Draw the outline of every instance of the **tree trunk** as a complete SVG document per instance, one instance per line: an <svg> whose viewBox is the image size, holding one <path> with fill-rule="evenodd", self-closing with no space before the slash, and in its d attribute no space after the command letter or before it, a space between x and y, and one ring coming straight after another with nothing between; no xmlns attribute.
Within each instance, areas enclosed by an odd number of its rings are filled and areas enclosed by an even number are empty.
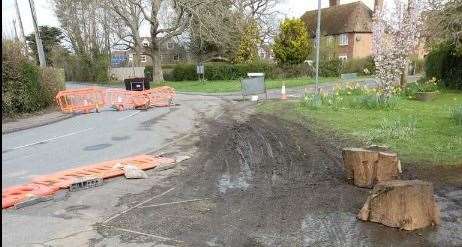
<svg viewBox="0 0 462 247"><path fill-rule="evenodd" d="M400 163L397 154L387 151L358 148L345 148L342 153L343 155L344 166L347 179L352 179L354 184L359 187L372 188L376 183L396 179L398 178L400 171Z"/></svg>
<svg viewBox="0 0 462 247"><path fill-rule="evenodd" d="M407 83L407 78L409 67L409 63L408 65L407 61L402 72L400 80L400 87L404 89Z"/></svg>
<svg viewBox="0 0 462 247"><path fill-rule="evenodd" d="M151 54L153 70L153 82L160 82L164 81L162 69L161 65L160 50L160 45L158 40L155 39L157 38L153 38L152 41L152 45Z"/></svg>
<svg viewBox="0 0 462 247"><path fill-rule="evenodd" d="M433 187L431 183L418 180L403 181L401 180L394 180L377 184L374 188L371 195L367 199L363 207L360 211L357 217L362 220L380 223L391 227L395 227L406 230L412 230L426 227L431 225L440 224L440 213L433 194Z"/></svg>

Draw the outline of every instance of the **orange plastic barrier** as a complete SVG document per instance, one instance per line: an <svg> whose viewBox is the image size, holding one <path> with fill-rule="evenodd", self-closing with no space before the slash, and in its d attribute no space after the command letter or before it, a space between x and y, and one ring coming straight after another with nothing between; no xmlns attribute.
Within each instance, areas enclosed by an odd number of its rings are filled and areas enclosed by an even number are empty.
<svg viewBox="0 0 462 247"><path fill-rule="evenodd" d="M175 91L173 88L166 86L162 86L148 90L140 91L129 91L122 89L101 89L96 87L75 89L60 91L56 97L56 101L63 112L75 113L82 112L87 113L93 110L99 111L100 107L107 106L112 107L120 111L142 107L146 108L151 107L162 107L172 105L175 95Z"/></svg>
<svg viewBox="0 0 462 247"><path fill-rule="evenodd" d="M149 98L149 103L151 107L160 107L169 106L173 104L173 102L175 95L175 91L173 88L166 86L163 86L159 87L148 90L145 91L147 95Z"/></svg>
<svg viewBox="0 0 462 247"><path fill-rule="evenodd" d="M29 184L8 188L2 191L2 208L8 208L23 200L30 195L44 196L53 195L58 189L67 188L79 178L90 176L101 177L105 179L122 175L125 173L119 168L113 167L118 163L134 165L143 170L150 169L162 164L169 164L175 162L174 159L163 157L157 157L150 155L139 155L130 158L114 160L99 163L76 168L62 171L47 175L36 177Z"/></svg>
<svg viewBox="0 0 462 247"><path fill-rule="evenodd" d="M52 195L59 190L59 187L30 183L25 185L11 187L6 189L2 191L2 209L10 207L30 196L48 196Z"/></svg>
<svg viewBox="0 0 462 247"><path fill-rule="evenodd" d="M63 112L72 113L78 113L82 112L84 113L88 113L93 110L99 111L100 108L104 106L104 97L103 90L95 87L91 87L89 88L70 89L61 91L56 95L55 99L58 105Z"/></svg>

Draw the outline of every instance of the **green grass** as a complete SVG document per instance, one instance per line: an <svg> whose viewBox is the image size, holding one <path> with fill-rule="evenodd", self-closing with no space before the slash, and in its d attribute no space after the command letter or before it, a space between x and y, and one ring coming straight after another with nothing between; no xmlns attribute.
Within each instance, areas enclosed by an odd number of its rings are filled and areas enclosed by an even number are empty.
<svg viewBox="0 0 462 247"><path fill-rule="evenodd" d="M338 109L326 106L322 106L318 109L309 108L295 102L269 102L261 105L258 111L276 114L291 119L308 120L315 125L316 129L329 133L333 131L338 135L370 144L376 144L387 145L398 153L403 161L421 164L444 165L462 165L462 125L458 125L451 117L453 109L462 103L462 92L458 91L451 92L444 92L431 102L423 102L399 98L395 108L386 110L375 110L351 107L346 103ZM345 96L347 102L356 96Z"/></svg>
<svg viewBox="0 0 462 247"><path fill-rule="evenodd" d="M150 85L153 87L157 86L166 85L175 88L176 91L183 92L196 92L215 93L238 92L241 90L240 80L221 80L219 81L207 81L203 82L197 81L177 81L179 82L168 81L160 84L154 83ZM265 80L266 85L268 89L275 89L280 88L284 82L287 88L294 87L299 87L315 83L315 79L307 77L300 77L302 78L279 79ZM320 83L331 82L339 82L340 78L328 77L326 78L320 78Z"/></svg>
<svg viewBox="0 0 462 247"><path fill-rule="evenodd" d="M168 86L175 88L176 91L181 92L191 92L214 93L221 93L240 92L241 89L240 80L217 80L215 81L206 81L202 82L198 81L166 81L162 83L155 83L151 82L151 87ZM301 87L307 85L315 84L315 79L310 77L298 77L300 78L278 79L270 79L265 81L267 89L280 89L284 82L287 88L296 87ZM123 82L117 81L112 82L97 82L95 83L107 87L124 87ZM341 78L333 77L323 77L319 79L320 83L332 82L333 83L342 82ZM348 80L351 81L362 80L369 77L360 77L355 80Z"/></svg>

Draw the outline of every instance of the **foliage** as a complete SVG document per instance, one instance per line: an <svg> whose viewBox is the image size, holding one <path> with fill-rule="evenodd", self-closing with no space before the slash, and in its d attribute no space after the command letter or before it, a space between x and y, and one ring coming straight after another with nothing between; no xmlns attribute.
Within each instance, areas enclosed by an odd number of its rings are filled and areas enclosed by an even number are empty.
<svg viewBox="0 0 462 247"><path fill-rule="evenodd" d="M412 56L414 57L411 57L411 61L410 66L411 71L409 73L414 75L416 74L420 74L423 72L424 72L425 63L425 59L421 59L416 56Z"/></svg>
<svg viewBox="0 0 462 247"><path fill-rule="evenodd" d="M456 124L461 125L462 125L462 103L461 105L455 106L452 110L451 114L451 118L455 121Z"/></svg>
<svg viewBox="0 0 462 247"><path fill-rule="evenodd" d="M97 55L96 58L92 58L86 55L82 54L66 54L60 53L66 58L59 62L63 69L64 67L66 80L73 81L94 82L109 81L108 70L109 64L109 60L107 56L103 54Z"/></svg>
<svg viewBox="0 0 462 247"><path fill-rule="evenodd" d="M304 62L308 57L311 52L312 48L312 43L305 26L304 22L300 19L285 19L280 25L280 32L276 38L273 47L273 51L276 60L278 64L299 64Z"/></svg>
<svg viewBox="0 0 462 247"><path fill-rule="evenodd" d="M355 59L350 59L345 62L342 64L341 73L356 73L360 75L370 75L375 73L375 66L374 61L372 56L368 56L370 57Z"/></svg>
<svg viewBox="0 0 462 247"><path fill-rule="evenodd" d="M446 43L442 43L430 51L426 58L425 67L427 79L434 77L441 81L443 86L448 87L446 88L462 89L462 54L458 54L455 49L456 49L454 44Z"/></svg>
<svg viewBox="0 0 462 247"><path fill-rule="evenodd" d="M341 73L342 67L342 62L340 59L336 58L333 59L320 61L319 66L319 75L325 77L339 77Z"/></svg>
<svg viewBox="0 0 462 247"><path fill-rule="evenodd" d="M448 43L454 46L454 52L460 56L462 53L462 41L461 37L462 33L462 0L449 0L447 1L432 1L429 11L426 12L425 25L425 34L428 48L443 43Z"/></svg>
<svg viewBox="0 0 462 247"><path fill-rule="evenodd" d="M39 26L39 32L42 43L45 56L47 65L53 66L53 62L50 58L49 55L52 49L60 45L61 41L64 37L61 30L59 28L47 26ZM33 52L34 56L36 59L37 63L39 62L36 42L35 37L35 32L26 36L26 40L29 47Z"/></svg>
<svg viewBox="0 0 462 247"><path fill-rule="evenodd" d="M260 72L265 73L265 78L291 78L305 76L313 76L313 69L306 64L292 65L283 65L279 66L274 64L262 62L257 62L255 63L241 64L219 63L204 63L204 76L206 80L234 80L247 77L247 73L256 72ZM198 80L195 64L178 64L171 66L171 72L165 74L165 79L171 81L187 81ZM152 78L152 66L146 66L144 71L145 77ZM330 74L336 74L326 72L327 76Z"/></svg>
<svg viewBox="0 0 462 247"><path fill-rule="evenodd" d="M356 107L370 109L392 109L396 107L398 103L398 98L396 95L385 97L383 95L375 94L367 94L369 95L365 95L359 96L353 100L352 104L352 107Z"/></svg>
<svg viewBox="0 0 462 247"><path fill-rule="evenodd" d="M42 70L28 59L26 55L22 53L21 44L9 42L4 42L2 45L2 113L8 116L13 116L17 114L37 111L51 105L54 101L54 96L56 92L64 87L64 79L61 71L50 68Z"/></svg>
<svg viewBox="0 0 462 247"><path fill-rule="evenodd" d="M438 81L434 76L431 80L421 79L415 82L407 84L403 92L404 96L407 96L408 98L412 98L417 94L415 93L424 92L437 92L439 88L438 85Z"/></svg>
<svg viewBox="0 0 462 247"><path fill-rule="evenodd" d="M250 22L244 29L243 33L242 33L238 48L233 59L233 63L252 63L256 61L258 57L258 52L257 47L260 42L259 37L259 30L257 24L254 22Z"/></svg>

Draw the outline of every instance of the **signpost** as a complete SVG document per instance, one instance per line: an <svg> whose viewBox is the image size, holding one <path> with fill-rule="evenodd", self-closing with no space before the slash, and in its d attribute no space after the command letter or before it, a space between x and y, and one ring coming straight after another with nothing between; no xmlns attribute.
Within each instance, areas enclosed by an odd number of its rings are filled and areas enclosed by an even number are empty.
<svg viewBox="0 0 462 247"><path fill-rule="evenodd" d="M202 81L203 83L204 79L204 67L203 63L199 63L196 67L196 72L198 75L199 81Z"/></svg>

